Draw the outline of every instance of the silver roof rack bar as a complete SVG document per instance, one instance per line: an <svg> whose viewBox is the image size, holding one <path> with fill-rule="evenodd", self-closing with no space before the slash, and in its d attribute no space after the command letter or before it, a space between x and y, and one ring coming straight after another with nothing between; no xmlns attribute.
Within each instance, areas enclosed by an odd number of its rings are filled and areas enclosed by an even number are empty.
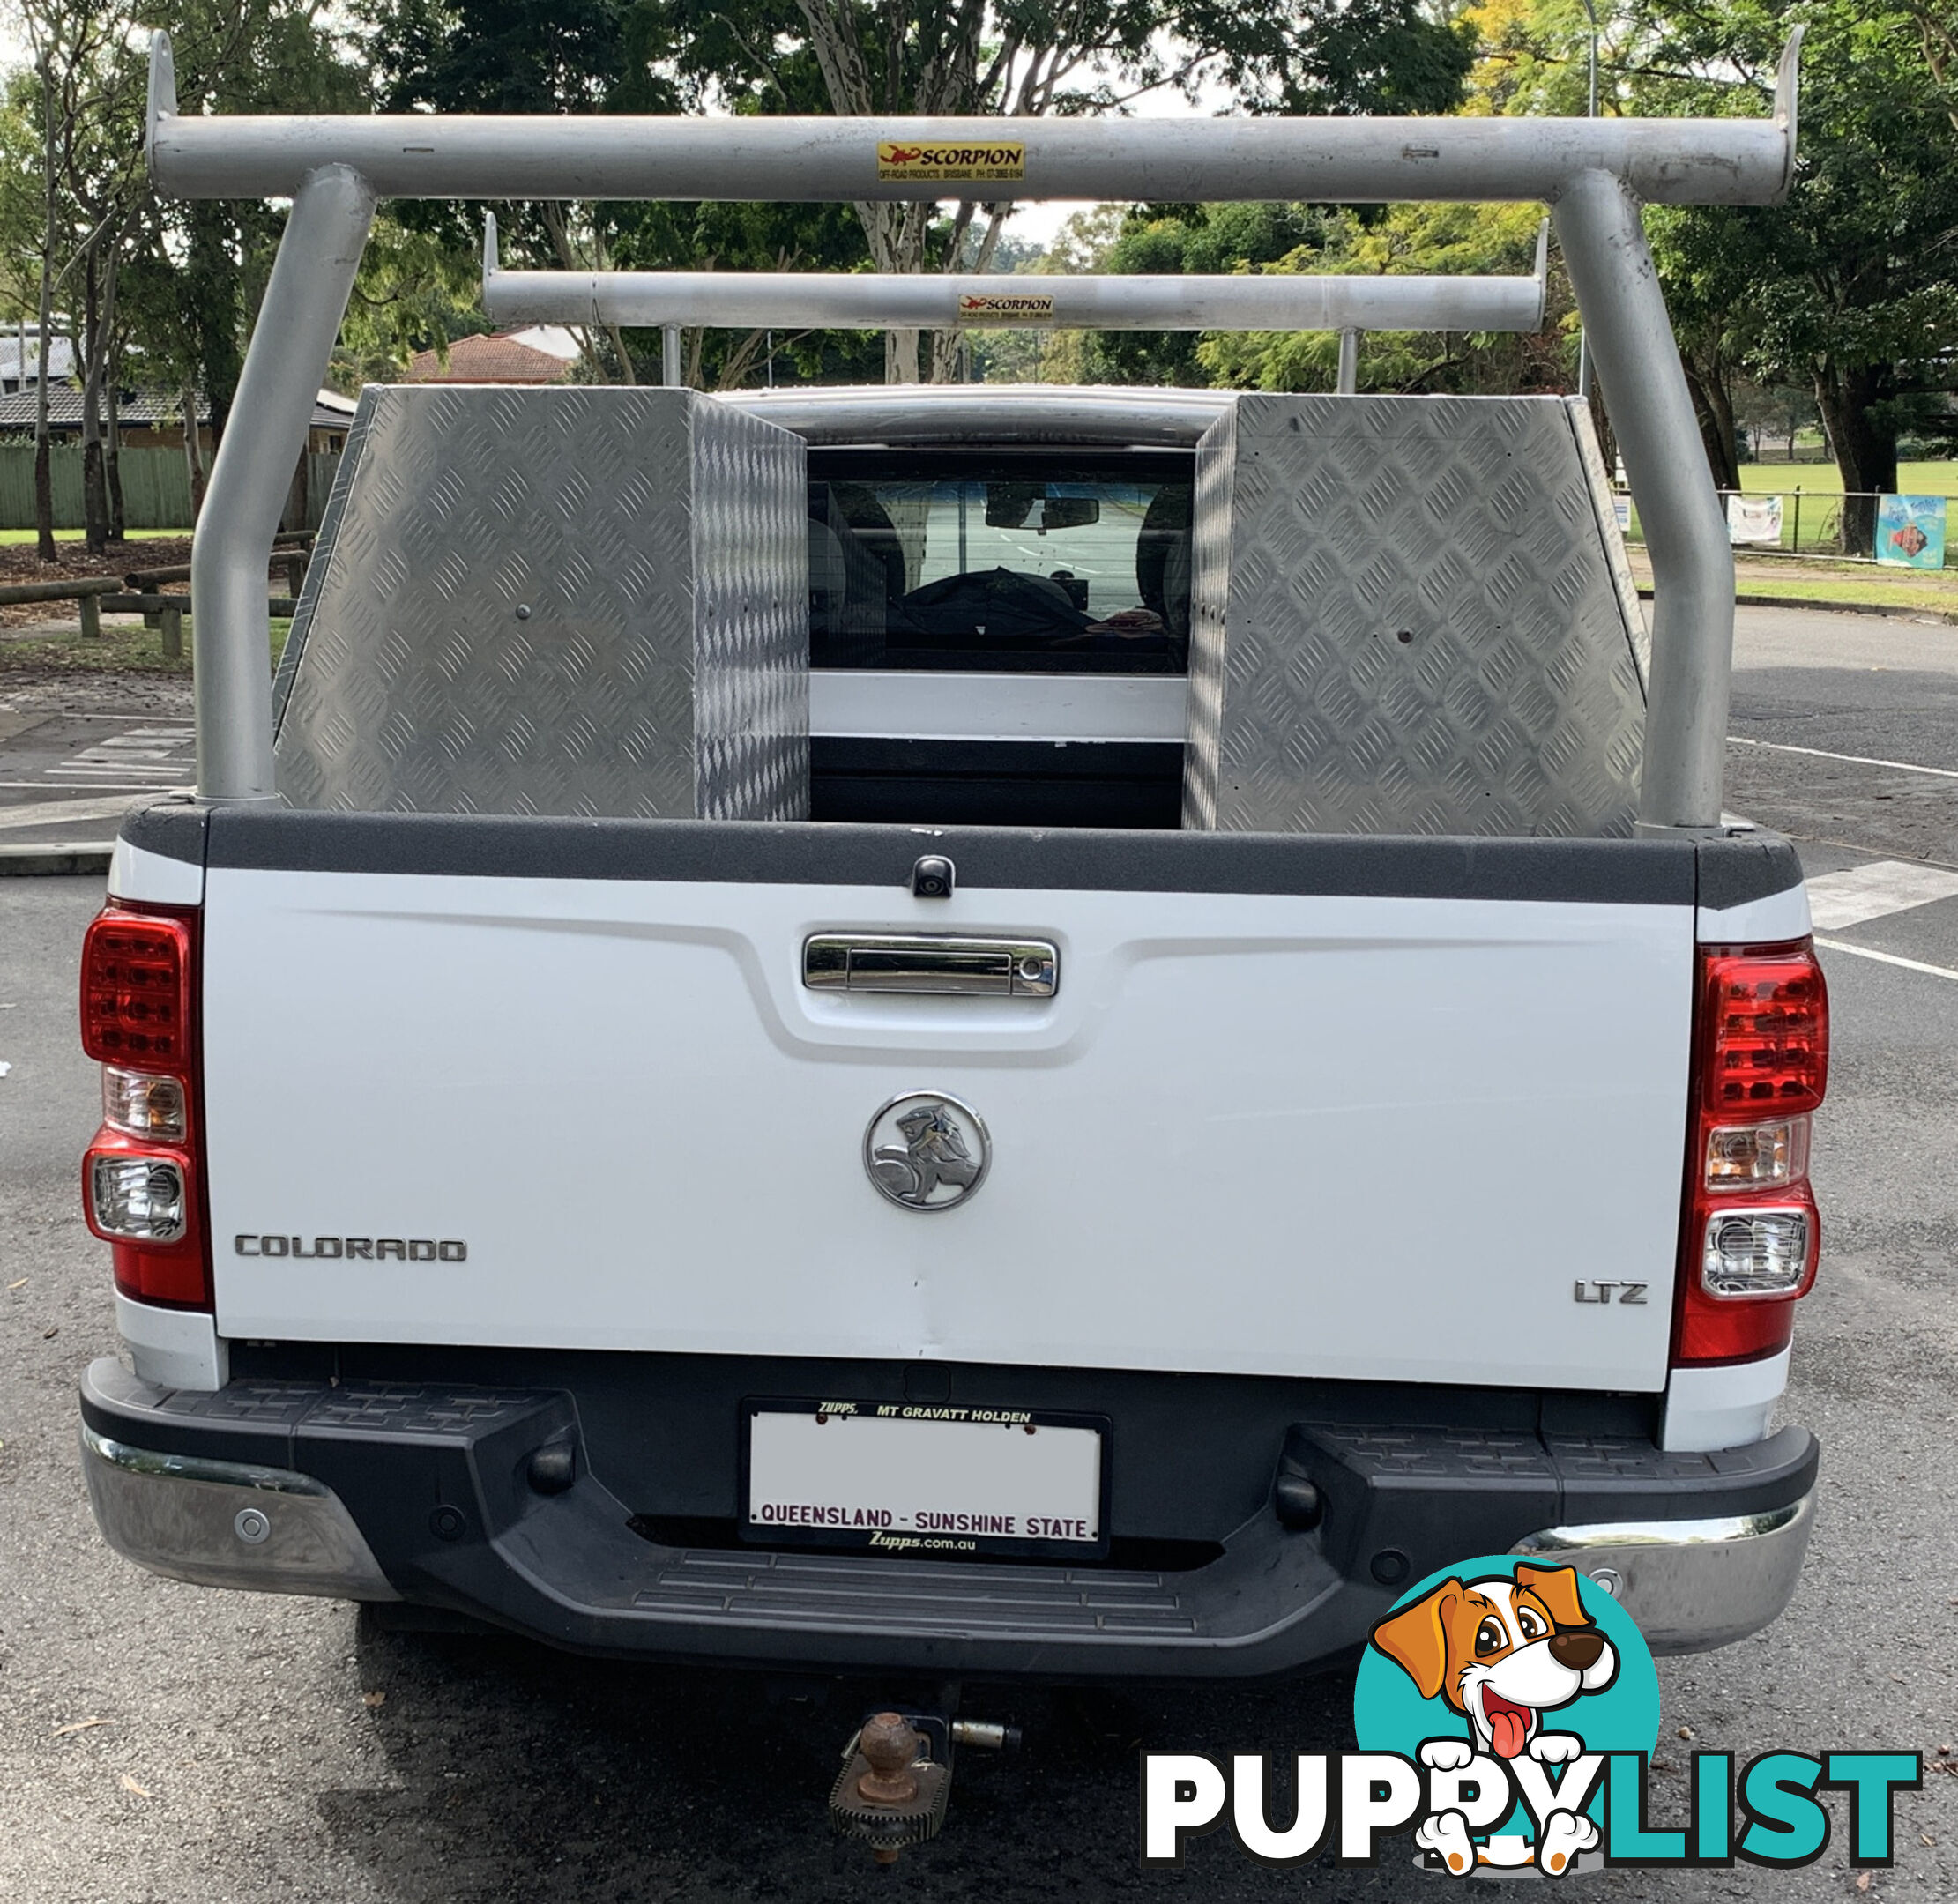
<svg viewBox="0 0 1958 1904"><path fill-rule="evenodd" d="M1542 327L1547 279L1547 219L1540 231L1533 275L1462 277L1309 274L1071 276L515 271L501 269L494 214L485 219L483 305L497 324L557 324L795 330L1012 326L1154 331L1438 331L1462 332L1530 332Z"/></svg>
<svg viewBox="0 0 1958 1904"><path fill-rule="evenodd" d="M168 35L152 39L145 151L158 191L178 197L290 197L294 202L205 500L194 553L199 793L216 801L275 800L263 567L378 197L820 201L1082 198L1172 201L1544 201L1551 206L1654 566L1655 602L1640 824L1655 828L1719 825L1733 617L1733 560L1640 217L1641 204L1777 204L1789 191L1796 153L1799 28L1781 56L1773 113L1764 119L1396 118L1135 120L445 116L186 116L179 115Z"/></svg>
<svg viewBox="0 0 1958 1904"><path fill-rule="evenodd" d="M1794 104L1792 67L1784 70L1775 115L1765 119L1574 119L1509 117L996 118L617 115L179 115L170 67L153 55L146 149L158 191L180 198L289 196L311 170L339 164L359 172L380 197L844 202L974 197L1181 202L1304 200L1331 203L1552 200L1575 175L1607 172L1650 203L1743 205L1778 201L1790 183Z"/></svg>

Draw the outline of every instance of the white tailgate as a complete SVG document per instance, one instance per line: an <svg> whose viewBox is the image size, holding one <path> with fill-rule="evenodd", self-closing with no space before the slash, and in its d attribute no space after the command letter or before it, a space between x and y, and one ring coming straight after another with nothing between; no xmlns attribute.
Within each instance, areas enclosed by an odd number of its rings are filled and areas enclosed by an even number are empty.
<svg viewBox="0 0 1958 1904"><path fill-rule="evenodd" d="M917 902L891 889L211 870L206 895L205 981L209 1164L220 1328L231 1336L878 1357L1649 1390L1664 1386L1684 1142L1693 926L1691 908L1525 902L962 889L950 902ZM833 930L1030 933L1058 944L1061 983L1054 999L914 998L813 993L800 983L804 936ZM990 1173L957 1209L923 1214L886 1201L865 1175L865 1127L888 1098L916 1089L964 1099L990 1127ZM461 1241L466 1261L376 1261L238 1254L264 1237ZM1647 1283L1643 1306L1574 1302L1578 1279Z"/></svg>

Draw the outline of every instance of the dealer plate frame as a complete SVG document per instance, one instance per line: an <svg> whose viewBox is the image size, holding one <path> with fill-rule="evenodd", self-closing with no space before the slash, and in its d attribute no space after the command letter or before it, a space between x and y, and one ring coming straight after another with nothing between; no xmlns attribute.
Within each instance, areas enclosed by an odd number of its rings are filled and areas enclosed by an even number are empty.
<svg viewBox="0 0 1958 1904"><path fill-rule="evenodd" d="M925 1402L889 1399L747 1396L741 1403L737 1531L744 1545L822 1549L899 1558L958 1562L1016 1558L1053 1564L1105 1562L1110 1552L1113 1437L1111 1418L1105 1415L987 1403ZM1091 1431L1098 1436L1097 1537L1091 1541L830 1526L800 1527L753 1521L753 1422L762 1413L825 1414L932 1422L963 1419L977 1426L1006 1424ZM958 1542L957 1546L932 1546L928 1542Z"/></svg>

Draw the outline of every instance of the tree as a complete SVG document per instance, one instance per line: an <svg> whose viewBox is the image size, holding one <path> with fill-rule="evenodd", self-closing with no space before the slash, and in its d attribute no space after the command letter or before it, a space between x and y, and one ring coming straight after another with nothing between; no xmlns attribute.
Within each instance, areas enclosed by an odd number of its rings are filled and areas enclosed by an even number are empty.
<svg viewBox="0 0 1958 1904"><path fill-rule="evenodd" d="M1448 276L1528 273L1533 267L1541 208L1533 205L1478 205L1416 204L1393 206L1381 217L1364 220L1350 213L1323 214L1319 237L1265 267L1269 271ZM1560 388L1565 377L1565 330L1573 305L1567 281L1553 278L1544 331L1532 336L1369 332L1362 352L1360 388L1397 394L1485 394ZM1195 357L1214 382L1229 387L1327 391L1336 387L1338 339L1328 332L1212 333L1200 341Z"/></svg>
<svg viewBox="0 0 1958 1904"><path fill-rule="evenodd" d="M262 204L160 203L150 190L142 156L149 0L22 0L34 66L11 75L0 127L0 220L14 251L39 261L45 345L56 324L56 300L64 305L80 381L86 523L92 549L121 531L117 398L123 364L135 361L149 383L185 389L187 422L196 416L191 386L202 385L220 432L242 363L242 345L281 225L280 216ZM361 89L333 34L320 23L318 0L175 0L168 11L183 108L242 111L359 105ZM44 557L54 554L47 429L40 428L37 487ZM27 175L36 182L31 213L20 182Z"/></svg>
<svg viewBox="0 0 1958 1904"><path fill-rule="evenodd" d="M384 108L475 112L678 111L707 100L701 82L677 80L665 25L648 11L605 0L583 0L562 19L526 0L369 0L365 41ZM573 269L859 270L868 257L860 229L845 209L829 205L646 203L595 205L528 204L497 208L506 262ZM683 340L687 382L704 388L731 388L772 360L800 376L860 367L864 340L846 334L778 334L771 359L768 335L694 332ZM722 85L716 102L739 114L823 110L822 83L812 59L784 56L771 86ZM660 339L614 328L599 331L579 331L586 376L635 380L639 361L659 361ZM471 217L452 205L401 206L403 227L466 252L474 242Z"/></svg>
<svg viewBox="0 0 1958 1904"><path fill-rule="evenodd" d="M101 326L102 258L119 236L116 225L129 164L97 166L96 124L116 115L122 78L121 42L129 23L117 6L91 0L22 0L22 20L34 62L26 91L38 138L32 167L40 189L34 244L39 276L38 339L41 365L35 427L35 481L38 552L42 562L55 560L47 361L53 332L55 296L71 275L78 275L86 323L72 332L84 381L83 428L87 532L92 551L107 546L108 517L100 438L100 360L107 338Z"/></svg>
<svg viewBox="0 0 1958 1904"><path fill-rule="evenodd" d="M1958 75L1951 68L1958 9L1946 0L1620 0L1602 6L1602 111L1760 115L1772 96L1776 60L1791 26L1805 24L1798 177L1785 206L1653 208L1646 219L1716 480L1738 481L1737 398L1744 379L1812 390L1850 501L1843 514L1846 547L1867 554L1873 541L1874 493L1895 488L1899 435L1948 433L1954 370L1945 349L1958 312L1953 242L1958 235ZM1471 94L1489 110L1538 110L1569 102L1581 80L1586 21L1568 0L1489 0L1476 14L1489 48L1471 82Z"/></svg>
<svg viewBox="0 0 1958 1904"><path fill-rule="evenodd" d="M1685 210L1654 219L1662 270L1689 310L1726 310L1721 327L1732 364L1763 380L1812 388L1848 498L1843 517L1846 549L1872 552L1876 494L1895 489L1900 436L1952 433L1950 338L1958 321L1958 166L1953 146L1958 91L1934 30L1952 9L1848 0L1808 0L1783 13L1757 0L1731 0L1717 31L1696 15L1666 18L1656 49L1674 67L1701 71L1739 69L1764 91L1772 55L1791 20L1806 22L1798 177L1785 207ZM1663 102L1688 89L1670 79L1649 89Z"/></svg>
<svg viewBox="0 0 1958 1904"><path fill-rule="evenodd" d="M1143 93L1215 79L1256 109L1436 111L1454 104L1470 57L1470 37L1417 0L1289 0L1272 7L1247 7L1239 0L577 0L534 41L527 26L536 0L369 0L374 48L386 68L391 104L516 110L519 99L547 98L561 110L575 97L605 109L700 110L1023 116L1119 111ZM882 272L986 271L995 256L1011 204L960 201L948 213L929 204L863 203L853 208L870 264ZM918 334L896 331L886 343L886 375L908 381L919 374ZM931 350L931 375L949 377L958 355L957 333L940 333ZM781 255L815 262L831 237L778 246ZM617 223L609 212L592 221L594 234Z"/></svg>
<svg viewBox="0 0 1958 1904"><path fill-rule="evenodd" d="M1282 260L1315 255L1325 246L1336 217L1305 207L1276 204L1232 204L1210 206L1138 206L1099 264L1102 270L1121 274L1219 275L1278 265ZM1087 356L1088 373L1094 381L1176 385L1205 385L1212 381L1211 367L1200 361L1198 334L1190 332L1105 331L1091 334Z"/></svg>

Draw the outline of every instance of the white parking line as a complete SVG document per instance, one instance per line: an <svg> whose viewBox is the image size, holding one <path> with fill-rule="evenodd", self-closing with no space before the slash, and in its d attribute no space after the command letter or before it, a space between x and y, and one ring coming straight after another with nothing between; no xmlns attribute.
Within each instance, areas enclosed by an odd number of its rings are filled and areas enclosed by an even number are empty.
<svg viewBox="0 0 1958 1904"><path fill-rule="evenodd" d="M1958 779L1958 770L1945 770L1874 757L1857 756L1815 748L1729 735L1729 744L1809 756L1825 758L1857 764L1863 764L1940 777Z"/></svg>
<svg viewBox="0 0 1958 1904"><path fill-rule="evenodd" d="M1958 971L1880 951L1874 948L1819 935L1813 941L1817 945L1831 950L1849 954L1902 969L1958 982Z"/></svg>
<svg viewBox="0 0 1958 1904"><path fill-rule="evenodd" d="M1885 859L1809 879L1806 883L1813 924L1823 930L1837 930L1958 896L1958 871L1935 866Z"/></svg>
<svg viewBox="0 0 1958 1904"><path fill-rule="evenodd" d="M45 801L0 809L0 829L119 817L131 804L126 795L113 798Z"/></svg>
<svg viewBox="0 0 1958 1904"><path fill-rule="evenodd" d="M143 792L191 791L190 785L181 780L174 786L158 786L155 783L146 780L140 782L121 781L75 783L80 785L113 787L123 786L131 792ZM62 782L41 780L0 780L0 791L21 791L31 790L45 792L63 785ZM48 803L64 805L74 803Z"/></svg>

